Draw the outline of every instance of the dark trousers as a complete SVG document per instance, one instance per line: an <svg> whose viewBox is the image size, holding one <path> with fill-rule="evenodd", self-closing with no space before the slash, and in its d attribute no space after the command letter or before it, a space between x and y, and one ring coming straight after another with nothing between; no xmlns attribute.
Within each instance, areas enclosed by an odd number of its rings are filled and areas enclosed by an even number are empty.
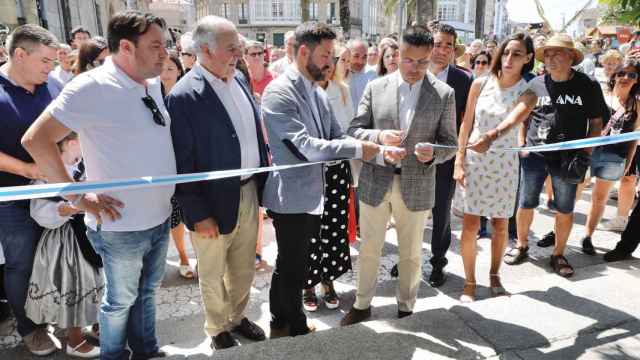
<svg viewBox="0 0 640 360"><path fill-rule="evenodd" d="M624 231L621 236L621 240L616 244L616 250L629 254L632 254L637 248L640 243L640 201L638 201L629 218L628 223Z"/></svg>
<svg viewBox="0 0 640 360"><path fill-rule="evenodd" d="M431 265L435 268L442 268L447 265L448 261L446 255L451 243L451 218L450 220L451 205L455 190L455 181L453 177L455 158L437 165L436 170L435 195L435 204L432 210L433 224L431 243L432 258L430 260Z"/></svg>
<svg viewBox="0 0 640 360"><path fill-rule="evenodd" d="M6 263L4 271L4 286L8 302L12 309L17 321L17 329L19 334L24 337L36 329L37 325L32 322L25 314L25 305L36 247L41 235L42 230L30 216L28 201L14 201L12 202L0 202L0 244L3 248Z"/></svg>
<svg viewBox="0 0 640 360"><path fill-rule="evenodd" d="M268 211L269 216L273 219L278 249L275 267L273 271L271 286L269 295L270 299L271 327L281 329L289 325L291 336L306 334L308 329L305 315L302 308L302 293L308 273L308 257L309 247L312 238L317 238L319 234L321 219L320 215L300 214L281 214Z"/></svg>

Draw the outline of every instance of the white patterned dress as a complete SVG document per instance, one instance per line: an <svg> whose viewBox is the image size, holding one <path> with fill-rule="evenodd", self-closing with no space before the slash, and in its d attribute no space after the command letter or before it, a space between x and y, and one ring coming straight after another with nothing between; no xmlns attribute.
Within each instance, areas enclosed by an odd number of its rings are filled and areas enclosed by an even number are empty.
<svg viewBox="0 0 640 360"><path fill-rule="evenodd" d="M519 178L519 167L518 154L514 152L501 152L500 148L517 147L518 126L501 135L492 145L489 151L483 154L468 150L465 159L465 166L466 188L459 188L463 204L463 213L494 218L508 218L513 215ZM495 76L490 75L482 89L476 105L474 125L469 140L469 144L474 143L483 134L497 127L508 115L516 105L519 97L529 86L523 78L511 88L501 89Z"/></svg>

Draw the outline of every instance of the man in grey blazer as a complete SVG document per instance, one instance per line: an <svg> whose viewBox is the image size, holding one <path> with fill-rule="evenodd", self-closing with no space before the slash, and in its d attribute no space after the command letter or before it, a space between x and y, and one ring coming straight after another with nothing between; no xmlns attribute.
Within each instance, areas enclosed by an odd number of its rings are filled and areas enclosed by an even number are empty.
<svg viewBox="0 0 640 360"><path fill-rule="evenodd" d="M294 61L284 74L270 83L263 94L262 111L268 135L274 165L295 164L328 160L355 158L370 160L376 156L380 149L379 145L369 141L360 141L344 135L329 105L326 93L318 89L315 83L324 79L333 57L335 32L325 24L314 22L306 22L295 28ZM278 248L278 253L270 290L271 337L304 335L314 330L314 326L308 326L302 307L302 290L306 280L309 243L319 236L324 199L324 171L322 163L303 167L271 172L264 189L263 202L273 220Z"/></svg>
<svg viewBox="0 0 640 360"><path fill-rule="evenodd" d="M434 205L435 193L435 166L453 158L456 148L435 148L429 144L457 145L455 109L455 97L453 89L427 72L434 41L431 33L423 27L413 25L404 32L400 49L400 66L397 72L371 82L366 89L348 133L359 139L372 141L385 146L398 146L405 150L394 158L385 151L385 156L378 156L375 162L364 162L359 182L361 241L356 299L353 307L340 323L344 326L360 322L371 316L371 301L374 296L380 256L385 237L387 222L392 214L395 218L398 236L399 266L399 280L397 296L399 318L411 315L416 299L421 276L423 228L426 215Z"/></svg>

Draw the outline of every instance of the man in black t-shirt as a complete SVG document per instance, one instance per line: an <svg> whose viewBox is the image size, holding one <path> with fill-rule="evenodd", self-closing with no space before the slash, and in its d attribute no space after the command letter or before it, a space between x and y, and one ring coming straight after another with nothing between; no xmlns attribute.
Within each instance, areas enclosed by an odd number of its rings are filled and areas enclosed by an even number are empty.
<svg viewBox="0 0 640 360"><path fill-rule="evenodd" d="M537 77L530 82L530 87L538 96L538 103L530 116L526 130L526 146L534 146L543 143L553 143L599 136L602 128L602 119L605 114L606 107L599 84L584 74L574 71L571 67L583 61L583 56L575 47L571 38L564 34L556 34L543 47L536 49L536 58L545 64L548 74ZM555 247L550 263L556 273L565 277L573 276L574 270L563 255L572 226L577 184L567 176L567 159L571 159L580 152L590 154L591 149L574 151L562 151L542 153L522 153L522 164L519 207L517 215L518 235L517 247L509 251L505 257L507 263L514 264L526 259L528 247L528 235L533 219L533 210L538 206L540 193L546 177L551 176L555 204L557 208L555 228Z"/></svg>

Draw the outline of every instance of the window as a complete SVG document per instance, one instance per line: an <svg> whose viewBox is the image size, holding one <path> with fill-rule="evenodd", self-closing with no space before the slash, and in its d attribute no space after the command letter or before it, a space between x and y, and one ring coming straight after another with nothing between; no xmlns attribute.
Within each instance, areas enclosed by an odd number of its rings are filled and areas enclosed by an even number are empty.
<svg viewBox="0 0 640 360"><path fill-rule="evenodd" d="M334 2L332 2L328 4L328 8L327 17L329 23L334 22L332 21L336 20L336 3Z"/></svg>
<svg viewBox="0 0 640 360"><path fill-rule="evenodd" d="M220 17L221 16L225 18L229 18L229 3L223 3L221 7Z"/></svg>
<svg viewBox="0 0 640 360"><path fill-rule="evenodd" d="M318 3L314 1L310 1L309 4L309 19L312 20L317 20L318 18Z"/></svg>
<svg viewBox="0 0 640 360"><path fill-rule="evenodd" d="M238 14L239 24L247 24L248 22L248 13L247 4L244 2L238 4Z"/></svg>
<svg viewBox="0 0 640 360"><path fill-rule="evenodd" d="M439 0L438 3L438 19L445 21L455 21L457 13L457 0Z"/></svg>
<svg viewBox="0 0 640 360"><path fill-rule="evenodd" d="M283 9L282 2L279 0L275 0L273 1L272 2L272 16L275 17L282 17L283 15Z"/></svg>

